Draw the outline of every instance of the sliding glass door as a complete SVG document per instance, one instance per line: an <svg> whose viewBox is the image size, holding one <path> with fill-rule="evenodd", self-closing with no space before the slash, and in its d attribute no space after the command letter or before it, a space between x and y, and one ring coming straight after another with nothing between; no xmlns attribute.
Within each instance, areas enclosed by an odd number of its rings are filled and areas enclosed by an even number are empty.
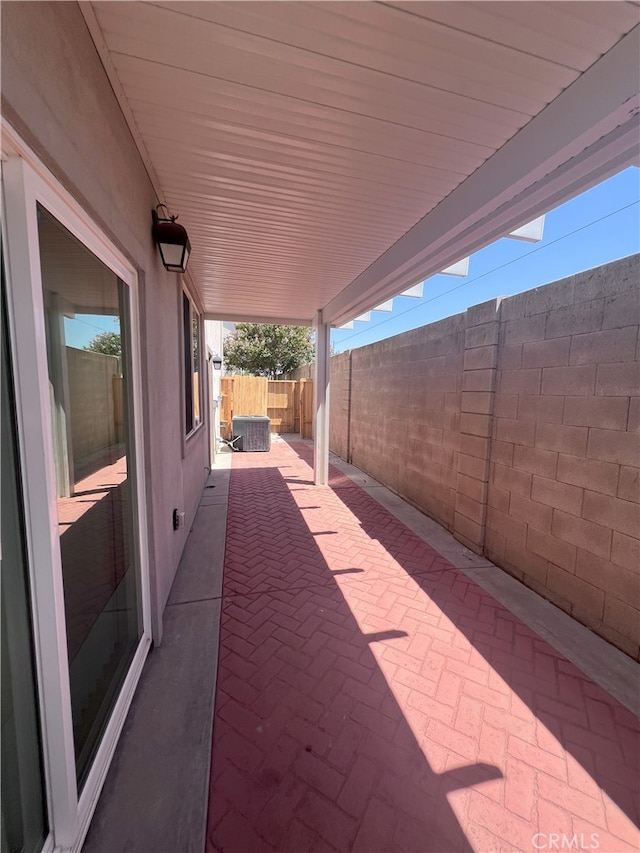
<svg viewBox="0 0 640 853"><path fill-rule="evenodd" d="M81 787L142 633L141 597L132 503L129 372L129 293L123 282L50 214L43 206L38 205L38 228L54 455L57 490L56 501L64 592L64 600L77 778Z"/></svg>
<svg viewBox="0 0 640 853"><path fill-rule="evenodd" d="M144 481L136 473L144 469L142 431L139 418L142 407L138 329L137 275L133 267L26 148L22 156L5 156L2 165L3 212L2 229L7 263L6 320L3 312L2 411L2 515L2 853L36 853L41 849L80 850L151 643ZM8 356L13 356L13 385L7 380Z"/></svg>

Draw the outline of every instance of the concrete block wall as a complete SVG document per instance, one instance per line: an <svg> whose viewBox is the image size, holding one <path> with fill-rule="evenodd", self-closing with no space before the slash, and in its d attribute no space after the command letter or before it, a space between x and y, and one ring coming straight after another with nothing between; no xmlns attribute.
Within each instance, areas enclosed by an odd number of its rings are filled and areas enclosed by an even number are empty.
<svg viewBox="0 0 640 853"><path fill-rule="evenodd" d="M640 320L640 263L637 255L504 300L500 304L498 365L491 444L485 552L490 559L637 659L640 646L639 501L640 440L637 415L640 386L638 335Z"/></svg>
<svg viewBox="0 0 640 853"><path fill-rule="evenodd" d="M506 299L488 301L447 319L331 359L331 449L397 492L442 524L470 549L482 554L638 660L640 653L640 378L638 333L640 322L640 256L636 255Z"/></svg>
<svg viewBox="0 0 640 853"><path fill-rule="evenodd" d="M350 461L351 384L351 353L347 352L336 356L331 359L330 388L331 399L330 404L331 409L330 420L330 448L341 457Z"/></svg>
<svg viewBox="0 0 640 853"><path fill-rule="evenodd" d="M456 495L458 488L458 458L461 422L462 373L465 349L465 316L460 314L393 338L351 352L351 383L349 453L352 462L422 509L450 530L454 529L456 521ZM332 369L332 410L334 410L333 377ZM331 447L338 452L339 443L335 442Z"/></svg>
<svg viewBox="0 0 640 853"><path fill-rule="evenodd" d="M70 418L72 432L71 441L75 464L79 463L96 452L116 444L117 440L114 414L113 377L120 372L120 360L116 357L70 347L66 347L69 382L69 392L71 409Z"/></svg>

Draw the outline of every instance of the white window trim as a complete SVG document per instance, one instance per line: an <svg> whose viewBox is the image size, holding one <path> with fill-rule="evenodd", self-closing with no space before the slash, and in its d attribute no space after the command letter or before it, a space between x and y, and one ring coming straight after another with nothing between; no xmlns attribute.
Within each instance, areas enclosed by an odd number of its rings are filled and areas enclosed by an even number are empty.
<svg viewBox="0 0 640 853"><path fill-rule="evenodd" d="M151 643L151 621L146 511L144 447L141 420L143 415L139 334L139 298L137 272L6 121L2 121L3 173L3 242L7 280L7 298L15 387L32 604L36 665L38 679L48 820L55 851L80 851ZM130 289L132 386L135 416L133 427L136 467L137 501L135 523L139 546L143 623L142 636L81 793L77 795L61 562L58 529L53 448L48 437L52 434L36 207L38 201L126 284ZM28 413L21 403L29 399Z"/></svg>
<svg viewBox="0 0 640 853"><path fill-rule="evenodd" d="M182 312L183 300L185 296L189 300L190 308L191 324L195 315L198 319L199 331L199 370L200 422L187 433L184 417L186 405L186 376L181 368L182 382L182 425L181 429L183 437L183 459L188 442L203 428L205 421L204 413L205 399L202 385L203 367L203 351L204 339L203 314L188 288L183 284L180 297L181 338L182 342L181 357L183 358L185 353L184 326ZM192 377L193 375L193 363L192 365Z"/></svg>

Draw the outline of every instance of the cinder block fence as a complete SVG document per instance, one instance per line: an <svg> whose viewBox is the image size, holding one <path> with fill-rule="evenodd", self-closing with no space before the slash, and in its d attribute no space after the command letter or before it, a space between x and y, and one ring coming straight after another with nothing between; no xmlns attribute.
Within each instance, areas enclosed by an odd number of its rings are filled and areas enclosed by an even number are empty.
<svg viewBox="0 0 640 853"><path fill-rule="evenodd" d="M334 357L331 363L331 449L394 490L450 530L467 547L482 554L638 660L640 648L640 484L640 380L638 331L640 320L640 256L635 255L508 298L492 300L425 327Z"/></svg>

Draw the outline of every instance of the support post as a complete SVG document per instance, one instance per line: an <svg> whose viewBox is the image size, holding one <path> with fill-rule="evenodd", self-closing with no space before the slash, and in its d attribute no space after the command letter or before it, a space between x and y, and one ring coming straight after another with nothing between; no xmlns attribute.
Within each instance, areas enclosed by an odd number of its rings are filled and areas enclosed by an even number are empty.
<svg viewBox="0 0 640 853"><path fill-rule="evenodd" d="M316 336L314 391L314 477L315 485L326 485L328 481L329 453L329 402L330 380L330 325L323 322L321 310L316 314L314 325Z"/></svg>

